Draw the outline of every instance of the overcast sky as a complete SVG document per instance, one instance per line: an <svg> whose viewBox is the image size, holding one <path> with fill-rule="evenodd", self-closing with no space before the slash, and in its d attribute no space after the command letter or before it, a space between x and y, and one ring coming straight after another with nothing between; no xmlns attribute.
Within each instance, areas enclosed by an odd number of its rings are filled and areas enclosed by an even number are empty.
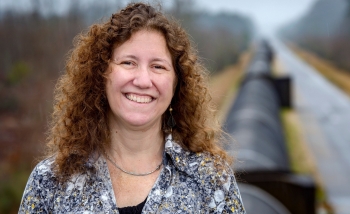
<svg viewBox="0 0 350 214"><path fill-rule="evenodd" d="M253 21L259 25L262 30L274 28L283 23L291 21L296 19L306 13L308 10L317 0L197 0L197 6L201 7L214 12L223 11L231 11L238 12L242 14L245 14L253 19Z"/></svg>

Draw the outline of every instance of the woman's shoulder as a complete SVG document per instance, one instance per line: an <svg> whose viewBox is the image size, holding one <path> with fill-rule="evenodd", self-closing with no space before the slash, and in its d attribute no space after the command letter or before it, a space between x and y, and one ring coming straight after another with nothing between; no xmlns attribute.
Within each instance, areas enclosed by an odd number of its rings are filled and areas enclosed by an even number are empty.
<svg viewBox="0 0 350 214"><path fill-rule="evenodd" d="M207 152L201 152L199 153L195 153L191 154L192 158L189 158L189 166L196 164L197 166L199 166L192 170L194 176L206 181L215 186L216 185L221 185L232 179L234 179L234 175L233 171L229 165L224 159L219 156L215 156ZM200 182L203 183L208 183L206 182Z"/></svg>
<svg viewBox="0 0 350 214"><path fill-rule="evenodd" d="M102 189L107 190L109 186L100 185L103 180L100 177L97 181L97 177L90 173L82 173L73 175L67 180L63 182L59 180L54 170L55 157L51 157L40 162L36 165L29 177L22 199L19 213L35 213L40 211L50 213L55 207L59 207L58 209L76 209L72 205L76 204L77 201L82 200L86 200L85 195L86 193L90 193L99 198L100 193L97 189L101 190ZM101 170L106 168L101 157L96 158L98 159L92 159L87 162L87 167L100 167L96 170ZM64 204L71 204L66 206L61 207ZM70 196L74 194L74 198ZM90 196L89 200L93 200Z"/></svg>
<svg viewBox="0 0 350 214"><path fill-rule="evenodd" d="M55 159L55 157L53 156L50 157L40 161L35 167L32 173L34 173L38 175L47 175L52 174L53 176L53 166Z"/></svg>
<svg viewBox="0 0 350 214"><path fill-rule="evenodd" d="M36 165L32 171L28 180L28 184L30 181L36 184L36 185L45 184L45 186L50 185L48 184L53 183L56 181L56 177L54 172L53 169L55 158L52 156L41 161Z"/></svg>
<svg viewBox="0 0 350 214"><path fill-rule="evenodd" d="M46 210L47 206L52 199L53 192L55 191L56 183L57 182L54 174L52 168L54 161L54 156L41 161L35 167L30 175L25 189L23 194L21 203L19 213L26 213L26 211L31 210L31 212L37 212L40 210Z"/></svg>
<svg viewBox="0 0 350 214"><path fill-rule="evenodd" d="M43 160L38 163L33 170L30 175L27 184L26 190L32 190L40 188L50 188L47 190L52 190L54 186L56 186L57 179L53 170L54 161L54 157L50 157Z"/></svg>

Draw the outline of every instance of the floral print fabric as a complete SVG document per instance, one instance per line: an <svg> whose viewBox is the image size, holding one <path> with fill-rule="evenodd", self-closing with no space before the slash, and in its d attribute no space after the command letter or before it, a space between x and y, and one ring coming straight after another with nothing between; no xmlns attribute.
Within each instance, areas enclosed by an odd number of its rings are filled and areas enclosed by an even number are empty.
<svg viewBox="0 0 350 214"><path fill-rule="evenodd" d="M209 154L203 153L195 153L186 151L178 144L172 140L171 136L167 136L166 140L162 171L149 194L143 209L142 213L246 213L244 209L241 197L231 168L224 162L218 167L214 163L213 159ZM30 176L22 198L19 213L118 213L118 210L112 187L110 176L105 158L101 155L97 155L90 158L86 165L92 169L84 174L74 176L65 184L59 184L56 179L51 167L54 162L53 158L47 159L39 163L35 168Z"/></svg>

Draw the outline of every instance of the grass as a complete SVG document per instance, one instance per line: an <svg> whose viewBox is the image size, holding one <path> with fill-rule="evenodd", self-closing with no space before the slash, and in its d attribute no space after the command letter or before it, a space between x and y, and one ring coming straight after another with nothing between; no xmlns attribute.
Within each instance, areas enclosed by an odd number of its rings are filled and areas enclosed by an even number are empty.
<svg viewBox="0 0 350 214"><path fill-rule="evenodd" d="M19 164L8 166L1 165L0 169L2 173L5 173L1 176L0 191L0 213L18 213L18 209L27 180L30 173L29 167L24 164Z"/></svg>
<svg viewBox="0 0 350 214"><path fill-rule="evenodd" d="M285 108L281 110L280 114L283 127L287 144L292 171L299 174L313 174L316 168L314 162L310 157L311 157L308 150L306 140L303 133L302 128L303 126L298 115L294 109L290 108ZM273 75L277 77L280 76L284 76L285 74L284 70L285 70L278 60L275 59L272 64L272 69Z"/></svg>
<svg viewBox="0 0 350 214"><path fill-rule="evenodd" d="M316 168L316 164L307 145L305 134L303 131L303 125L297 113L294 109L285 108L281 110L280 115L285 135L291 168L294 173L304 175L308 175L312 176L315 180L316 184L316 198L317 208L318 212L325 213L333 213L331 209L326 200L326 193L322 186L321 178ZM274 60L272 67L273 73L276 76L280 76L286 74L282 71L284 70L282 66L278 60Z"/></svg>
<svg viewBox="0 0 350 214"><path fill-rule="evenodd" d="M335 85L350 97L350 72L346 70L340 68L330 61L322 58L313 53L303 49L296 45L292 44L288 44L292 51L297 55L304 61L313 67L323 76ZM332 213L332 210L326 201L326 192L322 188L321 184L320 179L315 171L314 166L311 166L310 170L316 179L316 181L319 185L317 191L317 199L321 206L323 205L327 213ZM303 164L298 164L301 165Z"/></svg>
<svg viewBox="0 0 350 214"><path fill-rule="evenodd" d="M282 123L283 125L287 142L287 147L289 152L291 164L292 171L298 174L310 174L315 168L311 159L308 153L304 137L303 137L301 129L302 129L299 119L295 111L291 109L282 109L281 114Z"/></svg>
<svg viewBox="0 0 350 214"><path fill-rule="evenodd" d="M337 86L348 95L350 96L350 72L345 70L338 67L333 63L316 55L297 46L289 43L289 47L303 60L312 66L331 82L335 85Z"/></svg>
<svg viewBox="0 0 350 214"><path fill-rule="evenodd" d="M214 104L217 106L218 112L218 117L220 122L223 122L235 97L235 95L239 87L241 79L243 75L251 56L251 52L249 49L247 52L243 53L237 63L233 65L226 67L223 71L216 75L211 77L209 85L209 89L211 93Z"/></svg>
<svg viewBox="0 0 350 214"><path fill-rule="evenodd" d="M297 174L308 175L312 176L315 180L316 184L316 201L318 210L324 210L325 213L332 213L332 210L328 204L325 190L323 189L321 179L319 174L317 171L316 166L305 140L303 132L303 128L299 118L296 112L292 109L281 109L281 118L284 129L291 166L292 171Z"/></svg>

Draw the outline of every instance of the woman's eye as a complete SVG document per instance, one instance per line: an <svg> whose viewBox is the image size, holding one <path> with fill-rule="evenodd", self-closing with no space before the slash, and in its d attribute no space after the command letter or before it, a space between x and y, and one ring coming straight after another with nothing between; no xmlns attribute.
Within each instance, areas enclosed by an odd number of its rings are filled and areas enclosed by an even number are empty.
<svg viewBox="0 0 350 214"><path fill-rule="evenodd" d="M165 67L160 65L155 65L154 68L159 69L165 69Z"/></svg>
<svg viewBox="0 0 350 214"><path fill-rule="evenodd" d="M134 64L130 61L124 61L122 62L121 63L121 64L126 65L130 65Z"/></svg>

